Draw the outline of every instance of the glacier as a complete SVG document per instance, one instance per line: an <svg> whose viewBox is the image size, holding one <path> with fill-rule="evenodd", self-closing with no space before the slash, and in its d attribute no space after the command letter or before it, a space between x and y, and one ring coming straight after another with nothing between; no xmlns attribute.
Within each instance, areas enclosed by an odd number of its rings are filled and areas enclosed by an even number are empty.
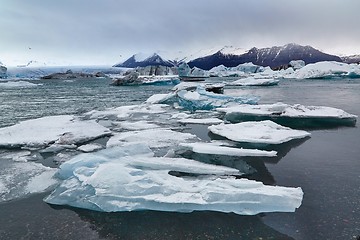
<svg viewBox="0 0 360 240"><path fill-rule="evenodd" d="M225 212L233 212L237 214L252 215L262 212L294 212L301 204L303 193L301 188L297 188L273 186L267 186L257 181L235 178L242 174L236 169L204 163L182 158L151 157L151 152L146 145L136 144L136 146L131 145L120 147L110 148L94 153L81 154L66 162L61 165L57 175L62 182L44 201L51 204L60 205L66 205L98 211L109 212L144 210L187 212L199 210L207 210ZM173 176L172 172L187 173L184 177Z"/></svg>
<svg viewBox="0 0 360 240"><path fill-rule="evenodd" d="M300 128L303 127L314 128L318 127L325 128L333 126L355 126L357 118L357 116L346 112L343 110L331 107L319 106L306 106L299 104L291 105L279 102L273 104L251 105L239 105L215 109L218 111L225 114L224 118L229 121L234 123L234 122L262 120L271 120L284 126Z"/></svg>
<svg viewBox="0 0 360 240"><path fill-rule="evenodd" d="M226 138L233 141L238 142L243 142L265 144L279 144L287 142L294 139L299 139L309 137L310 133L305 131L299 130L294 130L288 127L284 127L269 120L263 121L253 121L245 122L234 124L228 124L212 125L207 128L213 133Z"/></svg>

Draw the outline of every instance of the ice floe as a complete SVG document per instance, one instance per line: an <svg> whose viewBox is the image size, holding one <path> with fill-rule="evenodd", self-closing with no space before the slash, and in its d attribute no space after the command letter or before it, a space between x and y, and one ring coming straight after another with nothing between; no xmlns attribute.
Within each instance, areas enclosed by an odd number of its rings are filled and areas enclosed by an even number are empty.
<svg viewBox="0 0 360 240"><path fill-rule="evenodd" d="M53 178L56 170L48 167L43 166L42 164L31 162L16 162L9 160L1 159L0 164L0 202L7 201L23 197L29 194L34 193L42 192L57 184L57 180Z"/></svg>
<svg viewBox="0 0 360 240"><path fill-rule="evenodd" d="M61 115L59 116L53 116L24 121L14 125L0 129L0 147L45 147L53 143L64 145L67 145L86 142L100 137L110 135L111 133L108 129L91 120L87 121L82 121L71 115Z"/></svg>
<svg viewBox="0 0 360 240"><path fill-rule="evenodd" d="M135 147L130 145L126 147L111 148L90 154L82 154L61 165L57 176L63 181L49 196L44 199L47 203L59 205L67 205L99 211L109 212L143 210L173 211L180 212L191 212L195 210L208 210L250 215L265 212L279 211L284 212L292 212L301 205L303 193L301 188L296 188L272 186L265 186L260 182L244 179L237 179L230 175L237 175L242 174L237 170L232 168L203 163L183 158L158 158L141 156L141 149L146 150L146 144L142 148L139 144ZM187 177L175 177L172 172L184 173ZM124 153L128 153L129 157L125 157ZM200 174L202 177L194 177Z"/></svg>
<svg viewBox="0 0 360 240"><path fill-rule="evenodd" d="M277 152L275 151L267 151L255 149L249 149L237 148L225 146L219 146L219 145L215 143L210 143L198 142L196 143L184 143L180 144L180 148L181 147L187 148L194 152L204 154L222 155L231 156L243 156L264 157L272 157L276 156Z"/></svg>
<svg viewBox="0 0 360 240"><path fill-rule="evenodd" d="M77 150L84 152L91 152L99 150L105 148L101 145L102 144L93 143L89 144L83 145L77 148Z"/></svg>
<svg viewBox="0 0 360 240"><path fill-rule="evenodd" d="M122 145L125 143L142 143L146 144L151 148L161 148L166 147L175 146L182 142L189 140L195 140L198 138L194 135L189 133L184 133L175 131L168 129L158 128L156 129L148 129L139 131L121 132L111 137L107 143L107 147L117 146Z"/></svg>
<svg viewBox="0 0 360 240"><path fill-rule="evenodd" d="M208 129L213 133L224 137L233 141L240 142L258 143L265 144L280 144L295 139L299 139L304 138L310 136L309 132L298 130L294 130L287 127L284 127L273 122L268 120L264 121L256 122L253 121L234 124L224 124L209 126Z"/></svg>
<svg viewBox="0 0 360 240"><path fill-rule="evenodd" d="M141 130L158 128L161 127L156 124L146 121L139 121L131 122L127 121L117 122L116 124L120 129L125 130L135 131L136 130Z"/></svg>
<svg viewBox="0 0 360 240"><path fill-rule="evenodd" d="M325 127L331 125L356 125L357 116L348 113L340 109L322 106L306 106L298 104L290 105L279 102L274 104L252 105L240 105L223 108L218 108L217 111L225 113L225 119L226 119L232 122L237 122L247 120L271 120L283 125L289 126L312 127L321 126Z"/></svg>
<svg viewBox="0 0 360 240"><path fill-rule="evenodd" d="M220 119L216 118L201 118L197 119L191 118L184 118L177 121L183 124L199 124L210 125L223 123L224 121Z"/></svg>
<svg viewBox="0 0 360 240"><path fill-rule="evenodd" d="M227 85L236 86L270 86L277 85L279 82L280 81L276 79L258 78L257 78L250 77L241 79L228 83L227 84Z"/></svg>

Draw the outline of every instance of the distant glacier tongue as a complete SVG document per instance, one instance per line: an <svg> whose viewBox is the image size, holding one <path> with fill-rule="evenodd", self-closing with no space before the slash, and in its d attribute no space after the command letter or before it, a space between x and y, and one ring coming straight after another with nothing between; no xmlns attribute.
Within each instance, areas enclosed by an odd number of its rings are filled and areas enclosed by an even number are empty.
<svg viewBox="0 0 360 240"><path fill-rule="evenodd" d="M279 211L284 212L292 212L301 205L303 194L301 188L293 188L273 186L266 186L259 182L245 179L236 179L235 176L240 174L238 170L232 168L202 163L194 160L179 158L153 157L150 149L145 144L137 143L106 149L95 153L78 155L71 160L61 165L58 175L63 181L44 201L51 204L66 205L100 211L108 212L142 210L146 209L151 210L182 212L191 212L195 210L208 210L224 212L233 212L238 214L251 215L263 212ZM168 174L172 171L187 173L187 177L178 177Z"/></svg>

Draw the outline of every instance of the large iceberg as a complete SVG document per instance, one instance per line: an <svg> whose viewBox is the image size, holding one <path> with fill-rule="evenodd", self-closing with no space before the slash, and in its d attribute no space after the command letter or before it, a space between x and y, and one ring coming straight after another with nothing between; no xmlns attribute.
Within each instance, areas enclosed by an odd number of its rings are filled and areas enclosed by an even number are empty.
<svg viewBox="0 0 360 240"><path fill-rule="evenodd" d="M271 120L285 126L294 127L324 127L344 125L351 126L356 125L357 116L348 113L340 109L322 106L306 106L298 104L290 105L279 102L274 104L252 105L240 105L223 108L218 108L217 111L225 113L225 119L232 122L263 120Z"/></svg>
<svg viewBox="0 0 360 240"><path fill-rule="evenodd" d="M236 175L242 174L236 169L208 164L182 158L169 158L165 157L157 158L143 155L152 153L146 150L146 146L137 144L136 148L130 145L118 148L111 148L91 154L82 154L61 165L57 175L63 181L49 196L44 199L47 203L59 205L66 205L100 211L108 212L142 210L174 211L181 212L191 212L195 210L207 210L225 212L233 212L239 214L251 215L263 212L279 211L284 212L292 212L301 205L303 194L301 188L295 188L272 186L266 186L260 182L244 179L236 179Z"/></svg>
<svg viewBox="0 0 360 240"><path fill-rule="evenodd" d="M303 67L296 71L292 74L288 76L288 78L303 79L316 79L339 78L360 78L360 65L356 64L349 64L337 62L316 62L318 63L309 64Z"/></svg>
<svg viewBox="0 0 360 240"><path fill-rule="evenodd" d="M279 144L287 142L294 139L299 139L304 138L310 136L310 133L300 130L294 130L287 127L284 127L273 122L268 120L264 121L256 122L245 122L234 124L224 124L209 126L208 129L213 133L224 137L230 140L237 142L257 143L264 144Z"/></svg>
<svg viewBox="0 0 360 240"><path fill-rule="evenodd" d="M12 126L6 127L0 129L0 147L33 147L38 148L45 147L53 143L67 145L86 142L101 137L111 135L111 131L92 120L87 121L83 121L71 115L60 115L58 116L54 116L46 117L24 121Z"/></svg>

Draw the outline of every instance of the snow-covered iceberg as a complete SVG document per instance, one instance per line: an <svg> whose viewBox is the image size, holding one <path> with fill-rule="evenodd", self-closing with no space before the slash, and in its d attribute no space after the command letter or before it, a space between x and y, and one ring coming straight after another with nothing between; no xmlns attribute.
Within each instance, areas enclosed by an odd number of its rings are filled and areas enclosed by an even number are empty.
<svg viewBox="0 0 360 240"><path fill-rule="evenodd" d="M7 73L7 69L0 60L0 80L2 78L6 78L7 74L5 73Z"/></svg>
<svg viewBox="0 0 360 240"><path fill-rule="evenodd" d="M259 78L249 77L247 78L239 79L235 81L228 83L227 84L227 85L236 86L270 86L277 85L279 82L279 80L275 79Z"/></svg>
<svg viewBox="0 0 360 240"><path fill-rule="evenodd" d="M111 135L110 130L91 120L87 121L83 121L71 115L62 115L58 116L54 116L46 117L24 121L12 126L6 127L0 129L0 147L33 147L38 148L45 147L53 143L68 145L73 144L86 142L101 137Z"/></svg>
<svg viewBox="0 0 360 240"><path fill-rule="evenodd" d="M152 152L146 150L146 146L137 144L136 148L130 145L122 148L110 148L96 153L79 155L61 165L58 175L62 182L44 201L51 204L62 205L67 205L99 211L109 212L143 210L173 211L180 212L191 212L195 210L207 210L225 212L233 212L238 214L251 215L263 212L279 211L284 212L292 212L301 205L303 194L301 188L295 188L272 186L265 186L260 182L244 179L236 179L233 175L240 175L239 170L226 167L213 165L182 158L160 158L143 156ZM173 173L184 173L186 177L176 177Z"/></svg>
<svg viewBox="0 0 360 240"><path fill-rule="evenodd" d="M237 142L257 143L264 144L279 144L287 142L294 139L299 139L304 138L310 136L310 133L300 130L294 130L287 127L284 127L273 122L268 120L264 121L256 122L253 121L234 124L224 124L209 126L208 129L213 133L224 137L230 140Z"/></svg>
<svg viewBox="0 0 360 240"><path fill-rule="evenodd" d="M360 65L356 64L349 64L337 62L316 62L318 63L309 64L303 67L296 71L292 74L288 76L288 78L303 79L317 79L340 78L360 78Z"/></svg>
<svg viewBox="0 0 360 240"><path fill-rule="evenodd" d="M285 126L294 127L322 127L339 126L343 125L348 126L352 126L356 124L357 116L346 112L340 109L322 106L306 106L298 104L290 105L279 102L274 104L252 105L240 105L223 108L218 108L217 111L225 113L225 119L232 122L263 120L271 120Z"/></svg>

